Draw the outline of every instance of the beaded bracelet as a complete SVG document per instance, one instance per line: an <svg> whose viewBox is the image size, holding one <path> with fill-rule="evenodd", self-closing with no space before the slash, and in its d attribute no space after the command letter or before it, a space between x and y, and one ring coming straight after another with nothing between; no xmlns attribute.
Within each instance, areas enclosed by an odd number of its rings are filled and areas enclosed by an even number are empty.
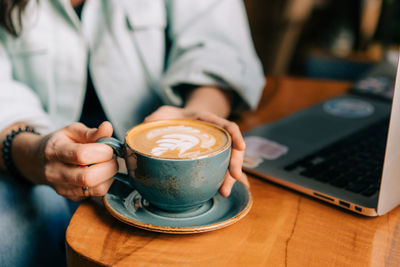
<svg viewBox="0 0 400 267"><path fill-rule="evenodd" d="M8 134L3 142L2 154L2 158L5 166L8 172L15 177L22 177L22 176L17 169L12 159L11 152L11 148L12 142L15 137L16 136L21 133L28 132L33 133L39 135L32 127L28 126L24 127L26 128L21 128L19 127L17 131L13 130L12 130L11 134Z"/></svg>

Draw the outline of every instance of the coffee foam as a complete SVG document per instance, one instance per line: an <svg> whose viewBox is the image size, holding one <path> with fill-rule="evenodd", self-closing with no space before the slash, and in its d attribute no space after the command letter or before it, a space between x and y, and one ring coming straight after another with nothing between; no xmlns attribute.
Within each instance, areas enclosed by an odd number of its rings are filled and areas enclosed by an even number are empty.
<svg viewBox="0 0 400 267"><path fill-rule="evenodd" d="M195 158L203 156L218 150L225 146L228 140L225 132L211 125L202 122L182 121L169 121L165 122L160 122L152 124L144 124L129 132L127 136L127 141L128 145L139 152L155 157L168 158L178 158L182 159Z"/></svg>

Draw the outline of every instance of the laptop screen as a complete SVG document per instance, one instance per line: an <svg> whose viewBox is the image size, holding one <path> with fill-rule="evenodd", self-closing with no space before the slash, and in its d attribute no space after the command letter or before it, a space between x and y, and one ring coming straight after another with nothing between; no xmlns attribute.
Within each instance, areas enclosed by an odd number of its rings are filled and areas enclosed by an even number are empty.
<svg viewBox="0 0 400 267"><path fill-rule="evenodd" d="M396 80L391 112L390 122L386 148L385 159L381 184L381 189L379 197L377 211L379 215L381 215L389 211L400 204L400 65L398 63Z"/></svg>

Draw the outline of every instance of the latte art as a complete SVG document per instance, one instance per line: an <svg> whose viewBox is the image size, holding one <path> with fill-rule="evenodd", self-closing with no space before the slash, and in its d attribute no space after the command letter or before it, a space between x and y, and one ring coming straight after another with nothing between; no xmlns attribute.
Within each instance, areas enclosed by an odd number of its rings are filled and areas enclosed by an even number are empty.
<svg viewBox="0 0 400 267"><path fill-rule="evenodd" d="M167 122L159 122L147 124L137 127L132 131L127 134L127 141L128 145L137 151L155 157L185 159L196 158L210 154L226 146L229 140L227 134L222 130L210 124L198 121L189 121L171 120Z"/></svg>
<svg viewBox="0 0 400 267"><path fill-rule="evenodd" d="M210 149L210 151L216 142L215 138L192 127L184 126L170 126L165 128L157 129L153 130L148 133L146 137L150 141L156 138L157 140L156 142L157 146L152 148L151 154L155 156L160 156L167 152L171 152L175 150L179 158L184 158L195 157L200 154L200 150L193 149L198 147L205 150Z"/></svg>

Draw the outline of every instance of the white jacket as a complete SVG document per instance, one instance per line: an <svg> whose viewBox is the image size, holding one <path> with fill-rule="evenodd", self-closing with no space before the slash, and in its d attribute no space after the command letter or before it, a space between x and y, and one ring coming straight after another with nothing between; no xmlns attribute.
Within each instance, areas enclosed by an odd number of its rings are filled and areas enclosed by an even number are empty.
<svg viewBox="0 0 400 267"><path fill-rule="evenodd" d="M23 31L21 37L15 38L0 28L0 130L16 122L26 122L37 127L40 132L47 133L78 120L81 112L86 88L87 67L89 67L96 90L106 114L113 124L117 134L122 137L127 130L139 122L162 102L168 104L179 106L183 104L180 95L173 89L180 84L212 85L235 90L247 107L256 107L264 85L262 68L253 48L243 4L238 0L86 0L80 22L68 0L30 0L23 18ZM167 60L165 43L166 35L171 42Z"/></svg>

